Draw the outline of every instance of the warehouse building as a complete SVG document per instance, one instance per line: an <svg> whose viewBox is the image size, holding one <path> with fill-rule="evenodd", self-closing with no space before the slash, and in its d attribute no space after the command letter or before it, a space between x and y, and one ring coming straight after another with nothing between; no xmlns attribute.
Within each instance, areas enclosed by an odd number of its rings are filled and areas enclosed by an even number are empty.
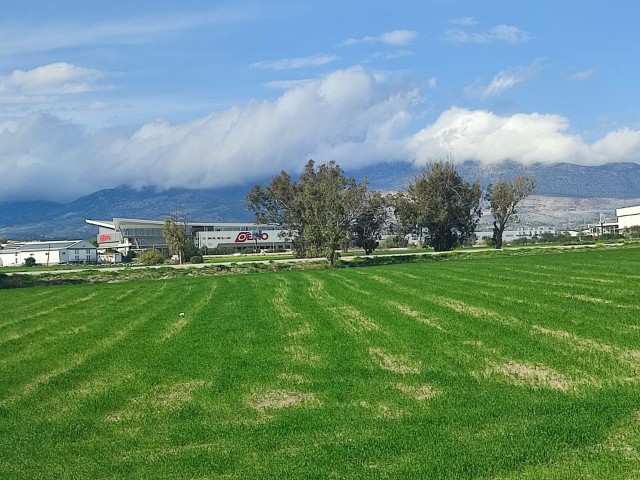
<svg viewBox="0 0 640 480"><path fill-rule="evenodd" d="M601 215L600 223L589 224L590 233L595 236L599 236L605 234L624 234L626 229L640 226L640 206L630 206L616 209L616 221L607 222L602 214Z"/></svg>
<svg viewBox="0 0 640 480"><path fill-rule="evenodd" d="M640 226L640 206L632 206L630 207L616 209L616 213L619 232L623 232L625 228Z"/></svg>
<svg viewBox="0 0 640 480"><path fill-rule="evenodd" d="M239 251L246 249L253 249L257 246L261 249L291 249L291 239L287 238L286 231L280 227L272 225L261 225L244 222L232 223L220 223L186 222L185 227L189 238L197 248L212 249L219 247L231 247ZM129 250L140 251L152 248L167 249L166 241L163 235L164 220L154 220L115 218L111 221L93 220L85 220L88 224L97 226L99 230L97 237L99 249L112 249L126 254Z"/></svg>
<svg viewBox="0 0 640 480"><path fill-rule="evenodd" d="M535 227L520 227L515 230L505 230L503 233L503 242L510 242L522 238L540 237L546 234L552 235L556 235L556 228L549 226L539 226ZM476 243L482 243L484 239L493 237L493 230L477 231L476 234L477 239Z"/></svg>
<svg viewBox="0 0 640 480"><path fill-rule="evenodd" d="M0 266L11 266L24 265L26 258L33 258L37 264L46 265L51 265L71 263L96 263L98 259L96 246L87 241L76 240L72 241L31 242L19 245L16 245L0 250Z"/></svg>

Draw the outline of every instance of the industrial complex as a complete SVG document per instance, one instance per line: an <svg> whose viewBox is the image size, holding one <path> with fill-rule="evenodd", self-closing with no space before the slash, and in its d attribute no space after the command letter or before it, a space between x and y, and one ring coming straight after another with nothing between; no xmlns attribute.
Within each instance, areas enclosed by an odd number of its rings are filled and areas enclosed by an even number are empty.
<svg viewBox="0 0 640 480"><path fill-rule="evenodd" d="M231 247L239 251L258 248L263 249L291 249L291 239L286 236L287 231L275 225L263 225L246 223L221 223L185 222L185 228L189 238L197 248L206 250L221 247ZM86 223L99 227L97 239L99 249L112 249L127 254L130 250L141 251L151 248L167 249L166 241L163 235L163 220L154 220L115 218L111 221L93 220L86 220Z"/></svg>

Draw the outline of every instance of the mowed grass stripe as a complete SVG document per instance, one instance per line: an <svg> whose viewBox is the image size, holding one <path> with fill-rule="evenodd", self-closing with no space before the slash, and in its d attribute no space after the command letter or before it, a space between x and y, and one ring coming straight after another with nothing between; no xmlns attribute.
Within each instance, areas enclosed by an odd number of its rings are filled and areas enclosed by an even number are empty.
<svg viewBox="0 0 640 480"><path fill-rule="evenodd" d="M403 416L405 402L421 402L440 394L442 390L426 382L434 377L429 372L433 370L434 359L430 356L424 357L420 351L424 349L424 339L435 332L444 332L442 328L434 328L434 324L427 318L389 296L389 291L379 294L375 289L375 282L360 282L357 274L347 271L342 271L329 275L325 282L327 289L334 301L349 307L344 312L352 311L374 321L381 326L373 337L370 333L365 340L370 362L382 371L380 391L386 394L372 403L365 399L360 401L360 406L380 418L391 418ZM358 285L374 295L377 300L372 309L372 303L367 295L353 295L353 289L343 288L345 284ZM407 333L407 335L397 335L398 332ZM418 340L415 344L409 340Z"/></svg>
<svg viewBox="0 0 640 480"><path fill-rule="evenodd" d="M0 346L8 342L10 342L32 335L64 321L71 316L61 315L66 311L76 309L82 310L83 308L88 309L92 308L90 301L94 299L99 293L94 291L80 298L70 301L29 314L26 319L28 321L36 319L41 320L34 326L30 325L29 328L18 326L16 331L16 325L11 325L10 329L4 332L0 339ZM57 318L51 319L51 315L59 312L62 313L55 315Z"/></svg>
<svg viewBox="0 0 640 480"><path fill-rule="evenodd" d="M578 327L585 325L591 330L598 329L597 336L603 335L612 341L629 341L629 345L634 344L640 337L630 336L625 326L637 324L636 305L628 303L628 299L636 295L626 297L626 304L620 308L621 304L607 303L609 293L616 286L600 285L578 284L573 292L559 291L554 287L549 287L543 283L533 282L526 279L505 275L497 271L476 273L481 280L473 280L475 286L484 279L493 282L502 282L504 283L486 283L497 288L493 289L496 298L500 296L501 292L508 292L508 296L517 300L508 304L510 309L517 310L522 309L526 305L535 307L544 321L558 321L562 324L570 320ZM592 312L601 316L604 321L593 324L584 324L581 320L584 316L583 309L576 304L587 303ZM456 267L456 275L461 276L473 274L473 271L462 271ZM540 293L544 293L548 298L541 298ZM589 292L593 297L579 292ZM597 299L603 299L607 301L603 302ZM522 312L526 316L527 310ZM527 284L529 288L522 287Z"/></svg>
<svg viewBox="0 0 640 480"><path fill-rule="evenodd" d="M102 285L101 291L95 291L70 300L68 298L55 305L44 308L37 308L20 318L7 323L7 328L0 336L0 345L18 340L39 332L46 332L59 327L64 328L74 321L74 315L69 315L70 310L83 312L82 317L90 316L83 313L93 310L97 316L101 314L99 310L104 300L101 296L107 295L110 290L109 285ZM125 301L130 296L135 294L134 290L119 294L117 298L108 298L113 305ZM72 297L74 293L86 291L85 286L71 286L66 293ZM20 294L28 293L28 289L23 289Z"/></svg>
<svg viewBox="0 0 640 480"><path fill-rule="evenodd" d="M437 280L437 273L433 272L430 277L434 282L430 289L431 294L426 295L430 300L450 308L469 319L468 323L472 325L479 320L496 324L492 327L482 326L483 336L470 336L464 341L467 345L476 346L483 346L490 345L490 348L484 348L484 354L493 365L520 365L527 363L541 364L549 355L548 351L543 358L531 358L528 351L519 349L519 345L531 343L529 326L515 316L506 314L502 312L499 305L492 305L491 309L486 309L486 298L483 291L470 290L461 282L462 288L458 289L454 283L450 282L446 290L439 288ZM559 365L564 365L566 358L558 362ZM507 339L500 342L494 339ZM416 290L416 294L425 294Z"/></svg>
<svg viewBox="0 0 640 480"><path fill-rule="evenodd" d="M56 349L63 345L67 349L73 348L73 342L79 337L87 336L92 337L91 329L105 318L117 313L122 301L127 298L135 296L137 292L135 288L129 292L113 297L109 295L110 291L109 286L103 285L104 291L99 292L100 298L87 305L83 304L80 315L70 315L66 312L53 312L45 316L39 316L39 325L16 333L8 334L9 341L3 345L5 356L0 360L0 364L10 363L15 365L16 362L32 359L45 355L57 356L63 353ZM66 342L59 342L62 338Z"/></svg>
<svg viewBox="0 0 640 480"><path fill-rule="evenodd" d="M52 365L39 365L40 373L34 376L35 370L30 370L24 375L15 375L20 384L10 396L0 401L3 404L10 404L20 400L34 392L38 388L61 376L65 375L82 366L88 361L109 350L121 342L129 335L146 322L152 320L157 313L162 311L163 305L159 302L154 304L152 296L146 300L142 300L139 304L131 303L121 310L112 313L128 321L119 323L103 321L104 330L93 332L94 336L81 342L79 346L65 342L64 346L65 354L56 357ZM163 288L155 288L155 299L160 298Z"/></svg>
<svg viewBox="0 0 640 480"><path fill-rule="evenodd" d="M24 335L15 335L10 342L4 343L3 348L5 353L1 365L9 364L6 368L17 368L16 362L26 362L18 368L28 370L36 369L39 362L38 358L49 356L57 359L69 352L73 352L82 347L85 343L94 341L101 335L100 328L94 331L97 326L109 327L114 316L121 315L121 308L130 309L132 302L125 302L110 295L111 289L109 285L102 285L94 301L89 304L83 303L78 315L71 315L66 311L55 311L45 316L41 316L38 325L32 328L25 328ZM134 286L131 295L137 293ZM146 303L147 299L142 298L140 302ZM131 294L127 294L124 298L128 298ZM82 289L87 287L73 287ZM115 297L122 297L121 293ZM161 295L160 290L157 295Z"/></svg>
<svg viewBox="0 0 640 480"><path fill-rule="evenodd" d="M11 294L13 296L23 298L23 302L17 302L9 309L3 312L3 319L0 323L0 329L4 328L15 323L22 322L26 320L30 312L36 311L56 297L57 295L54 287L33 287L34 290L39 289L44 291L33 295L26 295L24 291L20 289L0 291L0 300L5 295Z"/></svg>
<svg viewBox="0 0 640 480"><path fill-rule="evenodd" d="M143 310L153 317L114 344L69 371L39 385L21 401L0 406L0 476L26 478L216 478L503 478L571 476L571 463L583 477L634 478L635 465L627 456L640 442L632 416L640 410L640 386L633 382L597 383L607 372L620 375L631 369L627 343L592 334L602 329L590 302L539 293L517 279L479 284L485 273L500 277L507 265L526 270L539 263L554 262L551 254L430 262L380 267L206 278L182 278L161 283L145 282L137 299L155 297L152 304L109 320L111 329L76 347L94 350L109 334L127 327ZM530 307L541 300L551 310L564 309L573 315L551 312L551 320ZM532 303L513 303L499 297L499 284L514 284L506 294ZM167 339L162 339L184 312L189 321ZM415 313L439 323L441 330L420 322ZM628 261L623 251L607 257L612 263ZM112 285L115 298L131 284ZM299 361L305 353L317 356L314 362ZM91 322L89 310L77 322ZM1 382L0 391L9 393L12 389ZM56 358L50 357L50 371L56 367ZM558 255L558 264L572 255ZM12 297L3 297L10 309ZM568 342L583 348L566 348ZM605 289L607 282L593 282Z"/></svg>
<svg viewBox="0 0 640 480"><path fill-rule="evenodd" d="M637 355L636 350L622 349L619 346L614 348L626 352L617 356L611 354L612 348L596 348L588 349L592 355L576 357L580 363L579 367L584 369L586 364L591 367L599 367L600 375L604 382L608 375L610 381L632 381L636 376L634 369L633 363L629 364L631 358ZM475 295L495 297L498 303L501 299L499 294L493 296L490 292L480 291L476 289L465 289L467 299ZM544 311L556 311L561 310L557 304L550 303L546 303ZM549 342L541 342L540 349L546 356L550 350ZM515 314L518 309L517 303L515 308L509 301L504 306ZM594 345L599 345L598 341L587 339L582 343L590 342ZM531 312L527 309L522 311L524 319ZM566 345L554 348L561 352L566 349ZM620 356L625 356L628 361L620 363ZM566 364L569 360L566 354L561 363ZM467 283L468 279L460 279L460 283ZM532 329L532 333L539 333L540 329ZM437 273L432 273L432 278L437 279ZM545 322L545 316L541 316L540 321ZM449 277L450 285L453 278ZM523 344L529 343L524 340ZM512 336L505 336L506 339ZM574 335L573 338L579 338Z"/></svg>

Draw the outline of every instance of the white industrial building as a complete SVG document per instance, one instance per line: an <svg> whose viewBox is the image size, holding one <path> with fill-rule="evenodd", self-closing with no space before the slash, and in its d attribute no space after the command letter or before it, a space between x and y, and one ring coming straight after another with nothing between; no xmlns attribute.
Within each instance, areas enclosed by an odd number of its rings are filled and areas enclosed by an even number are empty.
<svg viewBox="0 0 640 480"><path fill-rule="evenodd" d="M619 231L623 231L626 228L637 226L640 226L640 206L631 206L633 207L628 207L616 209L616 214L618 222L618 227Z"/></svg>
<svg viewBox="0 0 640 480"><path fill-rule="evenodd" d="M211 249L219 247L231 247L238 250L253 249L256 245L261 249L291 249L291 239L286 237L286 231L280 227L272 225L261 225L244 222L232 223L218 223L186 222L185 227L189 238L197 248ZM97 238L100 249L113 249L126 254L129 250L140 251L152 248L167 249L166 241L163 235L164 220L152 220L115 218L111 221L93 220L84 220L89 224L99 227Z"/></svg>
<svg viewBox="0 0 640 480"><path fill-rule="evenodd" d="M603 234L623 234L627 228L640 226L640 206L630 206L616 209L616 221L610 222L605 221L603 215L601 215L601 222L588 225L591 234L595 236L599 236Z"/></svg>
<svg viewBox="0 0 640 480"><path fill-rule="evenodd" d="M16 245L0 250L0 266L11 266L24 265L26 258L33 258L37 264L46 265L51 265L71 263L94 263L98 262L97 249L91 242L79 240L69 241L31 242L19 245Z"/></svg>
<svg viewBox="0 0 640 480"><path fill-rule="evenodd" d="M503 233L503 242L510 242L522 238L540 237L545 234L556 235L556 228L548 226L539 226L537 227L520 227L515 230L505 230ZM486 238L493 238L493 230L486 231L476 231L477 243L481 243Z"/></svg>

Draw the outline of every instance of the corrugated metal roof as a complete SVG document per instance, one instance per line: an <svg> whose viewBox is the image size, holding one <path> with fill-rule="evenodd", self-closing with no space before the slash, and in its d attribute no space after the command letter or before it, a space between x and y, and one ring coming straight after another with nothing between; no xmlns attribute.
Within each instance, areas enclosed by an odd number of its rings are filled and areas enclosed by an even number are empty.
<svg viewBox="0 0 640 480"><path fill-rule="evenodd" d="M45 242L29 243L22 246L17 249L20 251L30 251L57 250L69 248L72 244L78 243L78 241L67 241L63 242Z"/></svg>
<svg viewBox="0 0 640 480"><path fill-rule="evenodd" d="M60 250L70 248L77 244L84 245L85 242L81 240L75 240L71 241L62 241L40 242L36 242L28 243L16 249L17 250L22 252L29 251L49 251ZM78 248L95 248L92 244L91 247L87 246L82 246Z"/></svg>

